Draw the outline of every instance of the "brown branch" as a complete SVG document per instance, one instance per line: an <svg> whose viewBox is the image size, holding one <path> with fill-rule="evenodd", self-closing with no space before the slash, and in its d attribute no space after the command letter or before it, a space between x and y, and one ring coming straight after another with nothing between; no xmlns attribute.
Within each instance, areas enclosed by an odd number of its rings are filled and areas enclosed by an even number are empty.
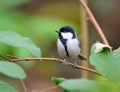
<svg viewBox="0 0 120 92"><path fill-rule="evenodd" d="M14 58L13 60L13 56L11 61L11 58L10 60L11 62L24 61L36 60L45 61L52 61L59 62L63 63L65 61L55 58L48 58L44 57L40 58ZM76 67L77 69L81 69L87 71L88 71L95 74L100 75L102 76L103 75L98 72L92 69L88 68L78 65ZM69 62L67 62L68 67L69 66L74 67L74 64L73 64ZM6 55L10 58L12 56Z"/></svg>
<svg viewBox="0 0 120 92"><path fill-rule="evenodd" d="M82 5L86 11L88 15L90 20L93 24L101 38L104 44L109 45L109 44L102 30L94 17L91 11L87 5L84 0L79 0L79 1Z"/></svg>

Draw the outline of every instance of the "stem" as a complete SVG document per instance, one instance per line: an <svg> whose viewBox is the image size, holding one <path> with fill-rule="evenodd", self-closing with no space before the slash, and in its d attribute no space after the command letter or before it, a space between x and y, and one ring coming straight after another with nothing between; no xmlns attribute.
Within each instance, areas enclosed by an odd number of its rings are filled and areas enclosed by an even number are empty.
<svg viewBox="0 0 120 92"><path fill-rule="evenodd" d="M22 85L24 92L27 92L27 89L23 80L21 78L20 81Z"/></svg>
<svg viewBox="0 0 120 92"><path fill-rule="evenodd" d="M82 45L82 50L84 55L88 57L89 46L88 33L88 27L86 17L87 16L85 10L84 12L84 8L80 5L80 29L82 33L81 37L82 35L82 41L81 39L82 43L81 41ZM84 71L83 71L81 75L83 76L81 77L87 78L88 76L88 72ZM88 62L82 62L82 66L88 67L89 66ZM88 1L86 0L85 0L86 2Z"/></svg>
<svg viewBox="0 0 120 92"><path fill-rule="evenodd" d="M52 61L59 62L63 63L65 61L55 58L48 58L45 57L41 58L17 58L16 60L16 58L10 61L14 62L21 61L26 61L35 60L39 60ZM76 67L77 69L81 69L95 74L102 76L103 75L98 72L92 69L78 65ZM74 67L74 64L73 64L69 62L67 62L68 67L69 66Z"/></svg>
<svg viewBox="0 0 120 92"><path fill-rule="evenodd" d="M48 91L49 92L50 90L58 88L58 86L54 86L47 88L40 91L41 92L47 92Z"/></svg>
<svg viewBox="0 0 120 92"><path fill-rule="evenodd" d="M101 38L104 44L109 45L109 44L102 30L98 24L91 11L87 5L84 0L79 0L79 1L82 5L86 11L88 15L90 20L93 24Z"/></svg>

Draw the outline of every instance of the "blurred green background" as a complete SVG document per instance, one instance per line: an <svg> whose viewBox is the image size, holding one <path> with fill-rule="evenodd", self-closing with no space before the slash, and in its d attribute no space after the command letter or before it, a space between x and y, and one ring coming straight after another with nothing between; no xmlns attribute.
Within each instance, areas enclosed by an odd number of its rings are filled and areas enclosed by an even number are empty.
<svg viewBox="0 0 120 92"><path fill-rule="evenodd" d="M17 32L18 33L25 37L30 37L37 46L40 47L42 54L43 57L59 57L57 51L56 47L57 35L54 30L58 30L62 26L68 25L72 26L77 32L77 34L81 34L79 19L80 21L80 9L79 11L80 3L76 0L0 0L0 31L8 30ZM80 71L72 68L68 66L64 67L62 64L54 62L47 61L39 62L32 61L26 62L18 62L21 66L25 68L25 70L27 73L27 78L25 81L25 83L29 91L27 92L30 92L30 90L40 90L49 87L55 84L51 81L51 77L59 77L72 78L76 78L80 77ZM120 1L118 0L89 0L88 4L94 15L104 32L110 44L113 48L114 49L119 47L120 45L119 37L120 33L119 31L120 29L119 24L120 26L120 11L119 13L120 5L119 7ZM21 48L14 48L1 43L0 44L0 54L10 54L15 55L21 57L34 57L30 54L25 50ZM101 41L95 29L88 19L89 33L89 43L90 45L98 40ZM13 86L16 86L16 89L22 92L22 88L19 82L19 80L15 80L10 78L4 77L3 79L10 82Z"/></svg>

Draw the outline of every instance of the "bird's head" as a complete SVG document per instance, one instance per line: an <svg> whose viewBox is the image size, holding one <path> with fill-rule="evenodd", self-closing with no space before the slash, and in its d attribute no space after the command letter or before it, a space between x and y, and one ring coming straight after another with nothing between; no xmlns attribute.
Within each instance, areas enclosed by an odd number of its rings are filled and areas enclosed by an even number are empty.
<svg viewBox="0 0 120 92"><path fill-rule="evenodd" d="M68 26L63 26L65 27L60 28L60 30L56 31L58 33L59 37L62 36L64 40L65 39L71 39L76 37L76 34L72 27Z"/></svg>

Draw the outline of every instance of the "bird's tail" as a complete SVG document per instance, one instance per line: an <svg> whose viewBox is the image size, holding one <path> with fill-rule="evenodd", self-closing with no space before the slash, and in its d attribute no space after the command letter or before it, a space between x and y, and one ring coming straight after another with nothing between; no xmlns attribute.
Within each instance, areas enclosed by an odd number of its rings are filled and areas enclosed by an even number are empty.
<svg viewBox="0 0 120 92"><path fill-rule="evenodd" d="M88 58L84 55L81 53L77 56L81 59L84 60L88 60Z"/></svg>

